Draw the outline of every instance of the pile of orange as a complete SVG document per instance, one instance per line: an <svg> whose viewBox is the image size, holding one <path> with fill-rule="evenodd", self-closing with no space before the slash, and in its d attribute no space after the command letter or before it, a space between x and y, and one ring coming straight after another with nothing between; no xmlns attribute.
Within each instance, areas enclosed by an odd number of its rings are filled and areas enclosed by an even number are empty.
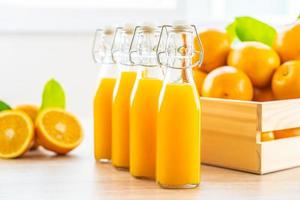
<svg viewBox="0 0 300 200"><path fill-rule="evenodd" d="M79 122L75 116L64 110L64 108L54 107L44 107L40 109L38 106L32 105L22 105L12 108L4 102L0 101L0 158L16 158L21 156L30 150L35 150L41 147L59 154L65 154L76 148L81 143L83 136L83 132ZM54 93L53 91L48 91L48 95Z"/></svg>
<svg viewBox="0 0 300 200"><path fill-rule="evenodd" d="M213 29L208 29L199 33L199 37L202 41L204 52L204 59L202 65L198 66L193 69L194 77L200 96L218 98L254 101L267 101L296 98L300 98L300 22L299 20L294 23L283 30L278 32L272 46L269 46L261 42L256 41L232 42L228 34L224 31ZM297 130L287 130L271 133L264 133L261 140L268 140L297 135L300 135ZM196 50L200 49L196 40L194 43ZM193 60L199 60L196 55Z"/></svg>
<svg viewBox="0 0 300 200"><path fill-rule="evenodd" d="M82 139L82 130L75 116L74 116L62 109L54 108L46 109L40 112L39 111L37 106L29 105L24 105L14 108L16 109L1 111L0 114L0 158L16 158L21 156L29 150L36 150L40 145L46 149L54 152L58 154L65 154L72 150L79 145Z"/></svg>

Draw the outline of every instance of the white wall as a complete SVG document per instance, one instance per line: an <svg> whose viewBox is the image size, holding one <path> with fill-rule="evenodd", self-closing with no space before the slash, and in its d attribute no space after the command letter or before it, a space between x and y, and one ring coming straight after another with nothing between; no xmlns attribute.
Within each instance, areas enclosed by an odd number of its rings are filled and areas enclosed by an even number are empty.
<svg viewBox="0 0 300 200"><path fill-rule="evenodd" d="M91 51L93 33L79 34L72 33L66 34L55 33L49 34L37 34L33 33L19 34L1 34L0 36L0 98L13 105L25 103L33 103L40 104L42 91L44 83L49 79L53 77L60 81L65 89L67 96L68 108L77 114L86 117L91 115L93 93L97 78L97 66L92 62Z"/></svg>
<svg viewBox="0 0 300 200"><path fill-rule="evenodd" d="M50 78L54 77L62 83L67 93L68 109L83 117L91 117L93 95L97 80L97 66L92 62L91 50L93 30L106 24L121 24L128 21L137 22L152 21L161 23L169 23L177 19L185 19L200 26L225 26L235 15L252 15L272 23L287 23L293 21L299 13L300 1L295 0L174 0L55 0L0 0L0 98L14 105L25 103L40 103L43 84Z"/></svg>

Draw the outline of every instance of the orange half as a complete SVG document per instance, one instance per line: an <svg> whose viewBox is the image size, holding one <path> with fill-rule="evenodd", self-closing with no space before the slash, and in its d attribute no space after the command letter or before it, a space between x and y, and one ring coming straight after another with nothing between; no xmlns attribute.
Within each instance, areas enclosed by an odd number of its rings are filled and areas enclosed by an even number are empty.
<svg viewBox="0 0 300 200"><path fill-rule="evenodd" d="M29 116L22 112L9 110L10 111L4 111L0 112L0 158L15 158L20 156L24 154L30 147L32 143L34 136L34 131L33 124Z"/></svg>
<svg viewBox="0 0 300 200"><path fill-rule="evenodd" d="M37 117L39 109L39 107L34 105L24 104L26 105L20 105L15 108L17 110L19 110L26 113L31 119L34 125L35 123L35 121ZM35 134L35 139L33 140L32 147L31 146L30 150L36 150L38 147L39 146L36 135Z"/></svg>
<svg viewBox="0 0 300 200"><path fill-rule="evenodd" d="M36 120L36 124L38 140L41 145L45 148L51 151L55 152L59 154L65 154L77 147L81 142L83 138L83 132L80 124L76 117L62 109L56 108L49 108L42 111L38 116Z"/></svg>

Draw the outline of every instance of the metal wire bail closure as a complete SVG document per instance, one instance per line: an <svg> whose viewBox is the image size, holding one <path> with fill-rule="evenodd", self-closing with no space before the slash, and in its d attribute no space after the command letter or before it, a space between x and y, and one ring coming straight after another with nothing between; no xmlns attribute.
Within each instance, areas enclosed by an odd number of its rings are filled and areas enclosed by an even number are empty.
<svg viewBox="0 0 300 200"><path fill-rule="evenodd" d="M124 42L126 42L128 41L131 42L134 28L129 24L127 24L123 27L117 27L116 29L116 33L113 40L113 43L111 51L112 55L112 58L115 63L118 63L123 65L130 66L132 65L129 60L129 47L126 47L125 52L124 49ZM130 41L126 37L125 41L123 37L125 35L130 35ZM124 62L125 55L126 57L125 61Z"/></svg>
<svg viewBox="0 0 300 200"><path fill-rule="evenodd" d="M194 51L193 56L197 54L199 54L199 58L197 62L196 63L192 65L192 67L201 66L203 62L204 56L204 52L205 54L202 42L200 38L199 39L199 35L197 29L195 25L190 25L192 26L194 30L195 38L197 38L198 45L200 49L199 50L198 52L195 48L194 46Z"/></svg>
<svg viewBox="0 0 300 200"><path fill-rule="evenodd" d="M153 67L159 65L157 62L157 57L156 55L158 43L156 40L157 40L157 33L160 33L160 31L158 31L157 27L153 25L143 25L141 26L137 26L135 27L132 39L129 50L129 60L132 65L140 65L148 67ZM152 59L148 62L150 63L142 62L146 60L143 59L139 61L135 61L134 59L134 55L142 53L138 47L141 45L139 40L141 35L138 34L148 34L146 33L153 34L154 43L150 44L151 50L150 54L154 53L153 54L155 55L151 55L148 58L146 55L146 59L149 58L149 59L153 58L155 59L154 63Z"/></svg>
<svg viewBox="0 0 300 200"><path fill-rule="evenodd" d="M131 42L129 50L129 60L132 65L136 65L137 64L133 61L132 56L133 53L137 53L138 52L133 50L133 46L135 41L136 35L137 30L141 27L140 26L136 26L134 30L134 31Z"/></svg>
<svg viewBox="0 0 300 200"><path fill-rule="evenodd" d="M111 50L112 59L114 63L117 63L116 54L118 54L120 50L120 43L119 45L120 41L117 41L116 43L116 38L119 38L119 34L121 33L122 27L116 27L115 32L112 43ZM117 46L118 44L119 46Z"/></svg>
<svg viewBox="0 0 300 200"><path fill-rule="evenodd" d="M92 51L92 56L95 63L100 63L98 59L97 58L96 54L98 53L99 46L98 42L101 37L102 37L103 33L103 29L97 29L95 32L94 37Z"/></svg>
<svg viewBox="0 0 300 200"><path fill-rule="evenodd" d="M181 26L179 30L179 28L175 29L173 25L163 25L161 28L161 33L159 39L157 51L157 59L158 63L162 66L172 67L173 66L169 66L162 60L162 56L167 54L166 49L167 47L164 43L164 46L162 48L164 50L160 51L162 43L163 43L162 38L162 37L165 31L168 38L170 30L168 29L172 28L180 32L182 30L184 30L184 28L188 27L193 29L193 32L194 38L198 38L196 40L200 49L198 50L200 51L195 50L195 48L193 48L193 50L192 57L196 55L197 53L199 56L199 58L197 62L193 64L192 63L192 67L198 66L202 64L204 56L203 46L198 34L197 29L195 25L189 25Z"/></svg>
<svg viewBox="0 0 300 200"><path fill-rule="evenodd" d="M164 66L165 65L161 60L161 56L165 54L166 54L166 50L165 48L167 47L161 45L163 44L162 38L164 33L164 30L168 37L168 29L166 28L171 27L173 26L169 25L164 25L160 27L162 28L161 29L159 38L157 47L156 52L157 57L157 61L160 66ZM160 51L160 49L163 49L163 51Z"/></svg>
<svg viewBox="0 0 300 200"><path fill-rule="evenodd" d="M95 63L108 64L114 64L112 57L111 50L112 46L112 42L114 35L115 31L114 28L108 26L103 29L98 29L95 31L93 44L92 51L92 56Z"/></svg>

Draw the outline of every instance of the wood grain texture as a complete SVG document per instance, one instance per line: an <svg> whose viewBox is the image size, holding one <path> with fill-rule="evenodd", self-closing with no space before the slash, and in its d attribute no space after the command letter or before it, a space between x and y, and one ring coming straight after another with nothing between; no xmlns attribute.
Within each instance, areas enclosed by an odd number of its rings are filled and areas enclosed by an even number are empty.
<svg viewBox="0 0 300 200"><path fill-rule="evenodd" d="M49 200L53 199L60 200L73 199L103 200L110 199L115 200L119 199L130 200L151 200L155 199L164 200L180 200L178 199L196 200L245 199L299 199L300 192L299 188L300 182L300 168L292 169L262 176L207 166L202 166L202 181L199 188L190 190L165 190L160 188L152 181L141 180L131 177L129 173L125 171L118 171L109 164L101 164L94 161L92 157L91 152L87 152L81 148L67 157L57 157L50 154L45 155L41 153L32 153L21 159L15 160L0 160L0 199L7 200L36 200Z"/></svg>
<svg viewBox="0 0 300 200"><path fill-rule="evenodd" d="M280 199L298 200L300 195L300 168L296 168L269 174L262 176L230 170L202 165L202 181L199 188L190 190L167 190L159 188L154 181L141 180L131 177L129 173L125 171L118 171L109 164L101 164L94 161L92 151L92 126L91 121L84 124L86 136L83 144L68 156L55 156L54 154L41 150L27 154L23 158L12 160L0 160L0 200L65 200L69 199L76 200L116 200L120 199L129 200L177 200L181 199L188 200L231 200L236 199L251 200Z"/></svg>
<svg viewBox="0 0 300 200"><path fill-rule="evenodd" d="M259 144L260 148L261 162L261 174L263 174L271 172L290 168L298 166L300 166L300 137L294 137L292 138L288 138L276 140Z"/></svg>
<svg viewBox="0 0 300 200"><path fill-rule="evenodd" d="M300 137L282 139L266 142L261 142L261 132L300 127L300 99L264 102L257 102L230 100L207 98L201 98L202 110L202 162L207 164L250 172L259 174L263 174L293 167L300 165Z"/></svg>
<svg viewBox="0 0 300 200"><path fill-rule="evenodd" d="M273 101L260 103L261 105L261 120L260 118L261 127L260 131L264 132L269 131L286 129L291 128L295 128L300 127L300 99L289 99L291 100L287 100Z"/></svg>
<svg viewBox="0 0 300 200"><path fill-rule="evenodd" d="M205 98L201 98L202 114L202 162L213 165L246 171L256 173L260 173L260 155L258 154L257 143L258 110L258 106L256 103L244 101L225 100Z"/></svg>

